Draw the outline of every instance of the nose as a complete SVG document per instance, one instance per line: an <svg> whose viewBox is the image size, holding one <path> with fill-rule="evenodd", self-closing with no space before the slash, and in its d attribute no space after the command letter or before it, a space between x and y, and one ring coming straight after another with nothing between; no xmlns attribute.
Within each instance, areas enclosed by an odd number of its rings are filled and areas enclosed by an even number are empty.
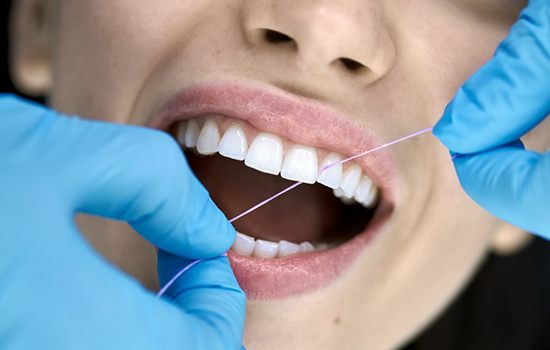
<svg viewBox="0 0 550 350"><path fill-rule="evenodd" d="M286 54L301 69L310 73L326 74L328 72L345 76L367 83L371 83L383 77L393 66L395 59L395 47L383 18L383 1L357 0L299 0L274 0L268 1L248 0L242 8L242 21L246 39L255 48L265 48L273 54Z"/></svg>

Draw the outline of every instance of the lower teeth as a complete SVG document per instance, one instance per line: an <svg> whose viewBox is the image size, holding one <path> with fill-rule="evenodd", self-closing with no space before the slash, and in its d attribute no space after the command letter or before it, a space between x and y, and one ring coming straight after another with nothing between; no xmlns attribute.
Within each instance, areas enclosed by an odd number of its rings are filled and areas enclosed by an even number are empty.
<svg viewBox="0 0 550 350"><path fill-rule="evenodd" d="M236 239L231 249L240 256L250 256L266 258L280 258L299 253L307 253L319 250L324 250L329 248L329 244L323 243L314 245L309 242L303 242L298 244L282 240L278 243L259 239L255 239L238 231Z"/></svg>

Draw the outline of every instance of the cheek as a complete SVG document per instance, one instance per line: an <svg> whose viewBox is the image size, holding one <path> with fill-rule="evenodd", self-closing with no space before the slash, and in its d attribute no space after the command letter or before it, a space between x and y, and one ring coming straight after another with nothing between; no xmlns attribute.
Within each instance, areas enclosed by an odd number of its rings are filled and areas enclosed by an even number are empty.
<svg viewBox="0 0 550 350"><path fill-rule="evenodd" d="M207 1L191 2L184 2L172 0L162 1L140 1L134 0L112 1L103 0L89 1L63 1L55 34L56 41L54 55L54 86L49 97L54 106L67 113L84 113L88 117L115 120L119 122L127 122L129 112L135 103L135 98L155 69L185 37L194 22L207 7Z"/></svg>

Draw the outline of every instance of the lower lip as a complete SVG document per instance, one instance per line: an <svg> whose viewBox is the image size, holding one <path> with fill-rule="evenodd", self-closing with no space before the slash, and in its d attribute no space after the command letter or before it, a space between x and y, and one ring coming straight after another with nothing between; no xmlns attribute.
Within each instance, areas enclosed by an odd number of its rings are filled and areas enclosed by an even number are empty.
<svg viewBox="0 0 550 350"><path fill-rule="evenodd" d="M295 255L283 258L275 259L241 256L229 251L228 256L231 266L240 285L249 299L257 300L278 299L297 295L323 288L332 282L344 272L358 256L373 237L379 232L382 225L392 212L390 208L383 209L381 205L366 229L352 239L334 248L328 250Z"/></svg>

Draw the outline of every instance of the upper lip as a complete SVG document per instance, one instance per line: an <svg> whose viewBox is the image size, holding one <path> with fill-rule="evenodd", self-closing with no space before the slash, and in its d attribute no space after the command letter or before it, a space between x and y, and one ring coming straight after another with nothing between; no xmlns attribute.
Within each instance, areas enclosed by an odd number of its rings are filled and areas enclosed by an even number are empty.
<svg viewBox="0 0 550 350"><path fill-rule="evenodd" d="M270 85L257 83L226 81L200 83L186 88L169 98L157 114L152 117L148 124L149 127L164 130L176 122L207 114L216 114L243 120L260 130L280 135L293 142L337 152L345 156L351 156L382 144L370 131L356 123L348 116L325 104L287 92ZM396 194L396 169L393 160L387 151L381 150L355 160L383 192L383 202L393 202Z"/></svg>

